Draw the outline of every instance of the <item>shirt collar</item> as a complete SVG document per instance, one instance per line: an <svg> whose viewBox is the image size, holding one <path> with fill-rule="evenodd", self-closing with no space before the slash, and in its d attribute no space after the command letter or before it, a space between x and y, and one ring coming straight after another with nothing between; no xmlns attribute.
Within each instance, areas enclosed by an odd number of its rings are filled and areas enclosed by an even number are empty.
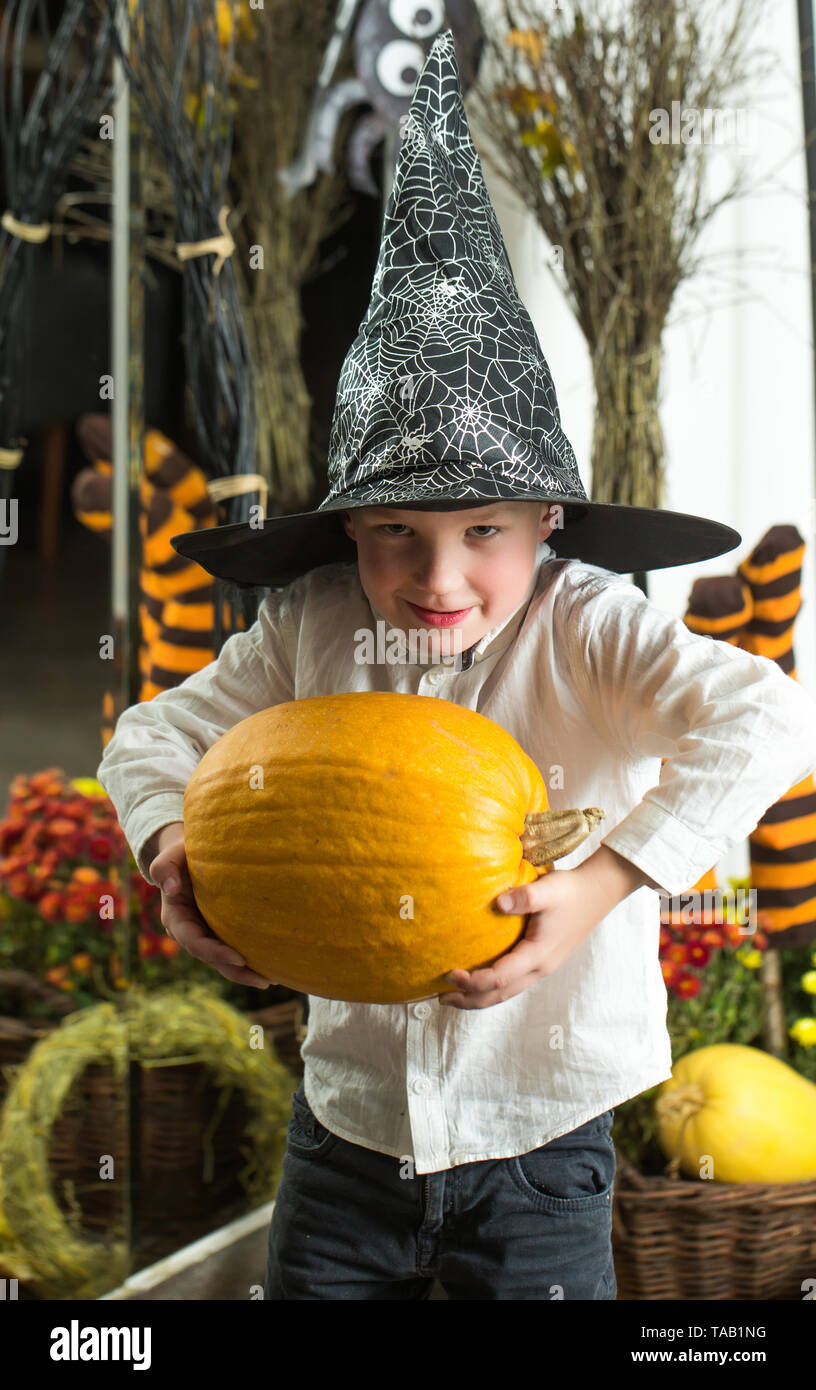
<svg viewBox="0 0 816 1390"><path fill-rule="evenodd" d="M474 644L453 661L449 659L429 664L448 667L457 671L469 669L474 664L497 654L505 649L517 634L536 587L541 563L546 560L555 557L555 552L544 540L537 545L536 562L525 596L514 611L486 633ZM395 634L391 639L398 647L401 657L405 659L408 649L408 644L403 631L395 628L383 614L369 600L369 606L376 620L385 624L386 637Z"/></svg>

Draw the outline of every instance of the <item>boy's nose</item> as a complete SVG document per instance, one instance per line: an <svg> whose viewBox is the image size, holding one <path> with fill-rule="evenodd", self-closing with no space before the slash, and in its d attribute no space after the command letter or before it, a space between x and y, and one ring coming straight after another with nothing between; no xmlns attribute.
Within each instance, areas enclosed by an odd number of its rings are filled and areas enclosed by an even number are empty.
<svg viewBox="0 0 816 1390"><path fill-rule="evenodd" d="M414 582L417 586L418 591L426 594L430 600L430 596L435 595L455 594L463 588L461 571L457 565L454 558L443 552L435 552L425 556L414 569Z"/></svg>

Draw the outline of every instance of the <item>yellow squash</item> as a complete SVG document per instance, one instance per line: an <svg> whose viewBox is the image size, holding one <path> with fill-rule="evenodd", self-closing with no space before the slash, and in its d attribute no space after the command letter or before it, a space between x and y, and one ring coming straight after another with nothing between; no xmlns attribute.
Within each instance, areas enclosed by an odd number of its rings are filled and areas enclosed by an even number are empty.
<svg viewBox="0 0 816 1390"><path fill-rule="evenodd" d="M443 976L453 968L474 969L490 963L516 944L528 918L499 912L493 905L500 892L535 880L549 862L571 851L604 815L600 810L550 812L541 772L505 729L480 714L445 700L408 694L365 692L309 698L275 705L236 724L205 753L186 789L183 812L187 861L199 911L218 937L242 953L251 969L294 990L347 1001L382 1003L423 999L452 989Z"/></svg>
<svg viewBox="0 0 816 1390"><path fill-rule="evenodd" d="M663 1083L655 1100L659 1143L674 1165L689 1177L701 1177L710 1158L714 1181L782 1183L816 1179L816 1087L783 1061L759 1049L735 1044L720 1044L693 1050L674 1063L671 1079Z"/></svg>

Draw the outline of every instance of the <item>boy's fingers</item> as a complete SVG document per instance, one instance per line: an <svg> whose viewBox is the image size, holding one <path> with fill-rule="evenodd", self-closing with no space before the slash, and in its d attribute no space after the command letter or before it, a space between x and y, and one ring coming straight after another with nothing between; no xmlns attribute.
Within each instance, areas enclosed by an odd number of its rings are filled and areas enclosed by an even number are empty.
<svg viewBox="0 0 816 1390"><path fill-rule="evenodd" d="M465 995L487 991L499 991L511 987L529 975L538 967L540 947L530 941L522 939L513 947L511 951L500 957L490 966L470 972L466 981L460 981L455 978L451 982Z"/></svg>
<svg viewBox="0 0 816 1390"><path fill-rule="evenodd" d="M504 892L497 897L494 904L498 911L510 915L524 915L538 911L549 905L548 900L553 890L553 875L547 874L532 882Z"/></svg>
<svg viewBox="0 0 816 1390"><path fill-rule="evenodd" d="M206 926L192 917L179 919L175 913L172 922L172 932L167 928L169 934L192 956L215 968L226 978L236 983L264 988L274 983L247 967L244 958L236 951L215 937Z"/></svg>

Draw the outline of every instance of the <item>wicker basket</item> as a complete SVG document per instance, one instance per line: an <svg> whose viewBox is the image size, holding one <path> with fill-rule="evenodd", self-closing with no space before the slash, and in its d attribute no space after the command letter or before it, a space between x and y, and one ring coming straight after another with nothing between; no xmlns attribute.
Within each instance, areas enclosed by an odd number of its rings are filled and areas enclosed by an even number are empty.
<svg viewBox="0 0 816 1390"><path fill-rule="evenodd" d="M130 1086L116 1082L112 1067L104 1064L87 1066L66 1095L65 1105L52 1130L49 1159L57 1202L66 1213L75 1205L80 1209L82 1225L91 1236L118 1229L123 1237L129 1217L135 1272L246 1211L246 1195L237 1175L245 1162L242 1146L249 1113L242 1094L235 1092L225 1105L207 1067L200 1063L142 1069L136 1062L130 1067ZM304 1004L298 997L249 1014L250 1021L263 1024L281 1062L292 1071L294 1089L304 1071L300 1053ZM20 1064L34 1044L58 1026L57 1022L0 1018L0 1097L6 1094L10 1078L2 1070ZM122 1212L122 1185L99 1181L99 1153L111 1154L129 1194L130 1212Z"/></svg>
<svg viewBox="0 0 816 1390"><path fill-rule="evenodd" d="M618 1151L613 1206L613 1248L619 1300L660 1300L747 1301L803 1300L802 1283L816 1273L816 1181L793 1183L717 1183L643 1175Z"/></svg>

